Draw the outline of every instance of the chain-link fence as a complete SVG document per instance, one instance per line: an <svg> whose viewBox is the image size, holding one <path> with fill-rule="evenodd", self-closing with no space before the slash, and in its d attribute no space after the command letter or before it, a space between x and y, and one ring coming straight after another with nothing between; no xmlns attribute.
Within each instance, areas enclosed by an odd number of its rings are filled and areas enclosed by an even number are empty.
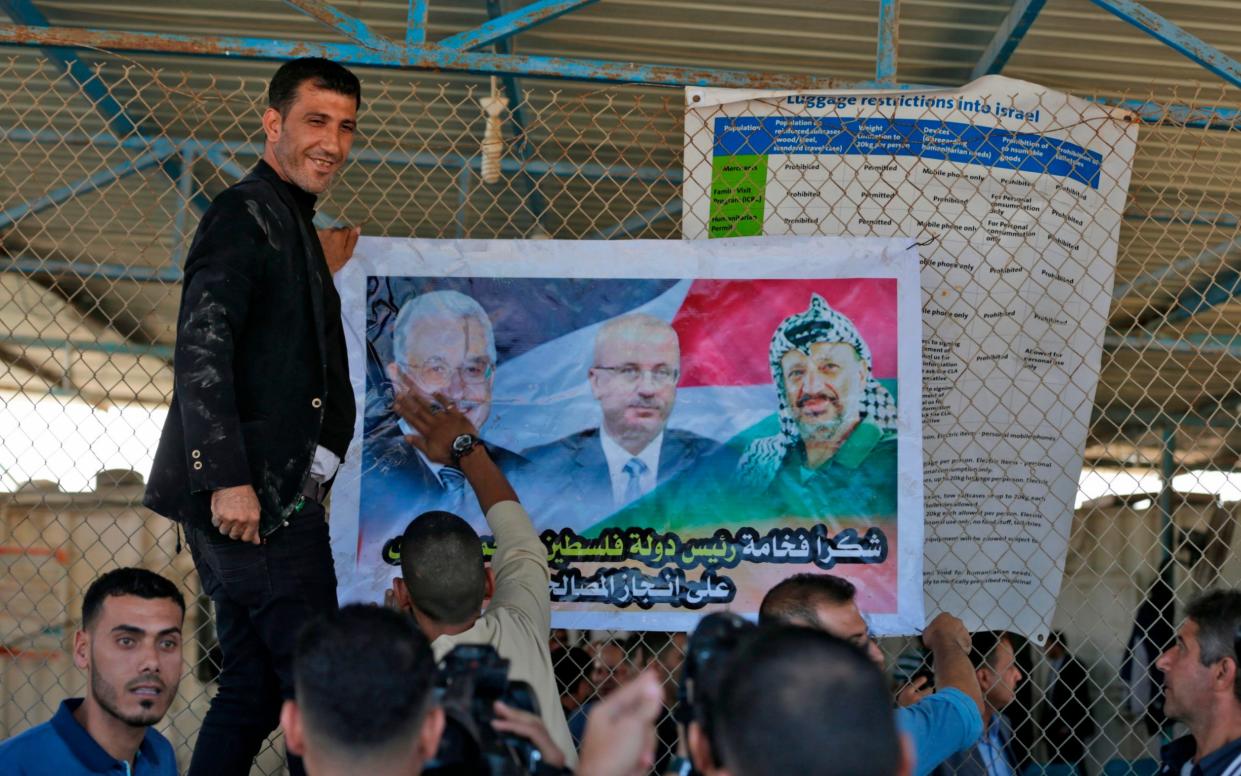
<svg viewBox="0 0 1241 776"><path fill-rule="evenodd" d="M55 62L18 56L0 63L0 269L2 431L0 440L0 649L0 737L49 719L63 697L80 693L85 681L67 653L86 585L103 570L135 564L168 574L192 600L180 697L162 726L186 765L219 662L209 614L187 551L177 553L174 526L140 507L141 487L169 396L180 261L205 202L247 171L261 154L259 119L265 81L176 65L165 72L107 56L87 81L64 73ZM1115 291L1086 447L1086 460L1055 621L1088 676L1077 692L1095 722L1084 764L1089 773L1119 773L1154 753L1163 732L1147 721L1140 667L1122 672L1139 604L1151 601L1152 623L1176 621L1180 602L1198 590L1241 578L1232 559L1235 484L1227 477L1238 459L1236 366L1241 344L1241 309L1231 300L1238 287L1240 133L1230 115L1147 105L1121 226ZM501 91L484 78L388 74L364 78L364 103L351 163L320 206L319 221L363 224L367 235L492 238L677 238L681 236L683 110L681 94L625 87L539 86L489 121L482 102ZM569 714L637 670L651 666L665 677L669 707L684 648L683 635L555 633L551 639ZM909 235L908 215L945 224L933 238L957 241L962 256L978 247L962 223L984 230L989 213L963 213L950 196L942 199L847 201L842 189L827 204L818 233ZM1016 728L1018 766L1055 760L1065 744L1049 733L1051 663L1034 644L1018 650L1024 679L1007 713ZM1028 395L984 396L977 374L952 376L944 390L964 392L978 413L1023 421ZM768 210L797 222L813 209L793 188ZM897 674L914 672L910 644L897 639L884 645ZM281 770L283 747L273 741L255 764L265 774ZM660 724L661 763L676 742L675 727L665 718ZM1013 229L997 238L1012 252L1034 237ZM1210 105L1213 94L1183 94L1188 107ZM1068 389L1062 400L1069 416L1078 409ZM818 181L823 193L842 180Z"/></svg>

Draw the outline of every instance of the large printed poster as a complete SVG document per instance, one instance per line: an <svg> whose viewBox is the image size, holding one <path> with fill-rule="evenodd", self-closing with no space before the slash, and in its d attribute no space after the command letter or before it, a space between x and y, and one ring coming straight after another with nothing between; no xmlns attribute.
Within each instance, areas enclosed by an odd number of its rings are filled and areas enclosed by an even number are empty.
<svg viewBox="0 0 1241 776"><path fill-rule="evenodd" d="M686 239L788 235L904 236L921 245L923 400L927 608L959 614L971 629L1010 629L1042 642L1050 627L1060 584L1112 288L1119 230L1136 142L1133 115L1021 81L988 76L959 89L874 92L767 92L690 88L686 93L683 232Z"/></svg>
<svg viewBox="0 0 1241 776"><path fill-rule="evenodd" d="M394 391L407 383L449 396L478 427L493 459L514 485L548 551L557 626L687 630L706 611L726 609L754 615L766 589L793 572L827 569L853 580L878 632L910 632L922 624L921 562L920 375L918 366L917 251L909 240L816 238L807 240L684 242L439 241L365 238L338 278L360 416L355 442L333 492L332 537L342 600L378 600L399 571L400 538L410 520L427 510L449 510L465 518L489 542L489 528L462 473L429 461L405 439L414 430L392 410Z"/></svg>

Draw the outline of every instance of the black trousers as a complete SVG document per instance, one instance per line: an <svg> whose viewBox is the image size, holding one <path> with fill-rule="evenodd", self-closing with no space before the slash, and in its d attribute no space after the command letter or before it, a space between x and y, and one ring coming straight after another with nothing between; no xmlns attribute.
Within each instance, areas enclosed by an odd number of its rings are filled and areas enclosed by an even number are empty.
<svg viewBox="0 0 1241 776"><path fill-rule="evenodd" d="M204 591L214 602L217 630L223 661L218 690L203 721L188 772L191 776L247 776L263 742L278 725L282 701L293 697L292 656L300 626L316 615L337 609L336 581L325 512L320 504L311 500L261 545L248 544L194 528L187 529L187 539ZM300 758L288 756L289 771L296 776L305 774Z"/></svg>

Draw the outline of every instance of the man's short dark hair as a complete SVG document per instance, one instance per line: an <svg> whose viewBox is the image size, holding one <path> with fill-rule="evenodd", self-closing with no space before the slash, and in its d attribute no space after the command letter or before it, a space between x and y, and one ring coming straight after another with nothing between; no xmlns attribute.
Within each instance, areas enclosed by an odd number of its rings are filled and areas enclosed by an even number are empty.
<svg viewBox="0 0 1241 776"><path fill-rule="evenodd" d="M82 629L90 629L100 615L104 601L107 597L131 595L150 600L166 598L176 603L184 616L185 608L184 598L174 583L159 574L145 569L130 567L124 567L107 572L96 579L88 588L84 596L82 612Z"/></svg>
<svg viewBox="0 0 1241 776"><path fill-rule="evenodd" d="M735 776L754 776L767 773L813 773L822 776L890 776L900 769L902 753L884 677L861 649L819 630L792 626L766 626L746 639L724 666L718 699L709 713L712 755L717 766L728 768Z"/></svg>
<svg viewBox="0 0 1241 776"><path fill-rule="evenodd" d="M843 605L853 601L856 593L856 587L843 577L825 573L801 573L789 577L770 589L761 603L759 617L760 624L812 624L818 621L816 609L822 604Z"/></svg>
<svg viewBox="0 0 1241 776"><path fill-rule="evenodd" d="M408 743L417 735L418 728L432 703L435 663L430 645L411 618L394 610L356 603L309 621L299 634L296 644L293 664L296 700L307 729L307 738L321 742L324 747L352 754L372 753Z"/></svg>
<svg viewBox="0 0 1241 776"><path fill-rule="evenodd" d="M1230 658L1238 665L1234 685L1234 696L1241 703L1241 663L1239 659L1237 644L1238 630L1241 626L1241 590L1228 589L1206 591L1193 599L1186 607L1186 616L1198 625L1198 638L1201 664L1207 666L1225 658Z"/></svg>
<svg viewBox="0 0 1241 776"><path fill-rule="evenodd" d="M357 108L361 108L361 89L359 80L351 71L338 63L320 57L307 57L286 61L272 77L268 92L269 106L277 110L285 118L296 99L298 89L304 82L310 82L314 87L338 93L355 99Z"/></svg>
<svg viewBox="0 0 1241 776"><path fill-rule="evenodd" d="M970 656L971 662L975 669L984 668L994 668L994 662L995 654L1001 642L1005 642L1015 649L1015 645L1010 634L1005 631L979 631L971 635L971 647Z"/></svg>
<svg viewBox="0 0 1241 776"><path fill-rule="evenodd" d="M462 623L479 613L485 594L486 579L481 539L465 520L454 514L442 511L430 511L418 516L407 527L403 535L401 547L401 565L404 581L416 609L435 622L450 624Z"/></svg>

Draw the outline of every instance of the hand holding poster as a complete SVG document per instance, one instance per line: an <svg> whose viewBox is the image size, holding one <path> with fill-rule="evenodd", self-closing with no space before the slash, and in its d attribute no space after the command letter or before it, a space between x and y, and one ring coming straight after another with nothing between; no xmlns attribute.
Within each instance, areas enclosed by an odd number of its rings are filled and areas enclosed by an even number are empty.
<svg viewBox="0 0 1241 776"><path fill-rule="evenodd" d="M767 589L793 572L830 569L853 580L878 632L909 632L921 626L920 379L916 338L903 333L919 331L916 249L906 240L775 240L757 243L438 241L363 238L353 260L338 274L357 401L366 411L334 494L332 533L342 600L378 600L399 570L400 538L409 520L430 509L460 514L483 536L491 532L461 472L426 459L407 438L415 430L392 407L399 390L442 393L470 418L527 510L548 551L555 622L560 627L687 628L704 612L723 608L753 614Z"/></svg>

